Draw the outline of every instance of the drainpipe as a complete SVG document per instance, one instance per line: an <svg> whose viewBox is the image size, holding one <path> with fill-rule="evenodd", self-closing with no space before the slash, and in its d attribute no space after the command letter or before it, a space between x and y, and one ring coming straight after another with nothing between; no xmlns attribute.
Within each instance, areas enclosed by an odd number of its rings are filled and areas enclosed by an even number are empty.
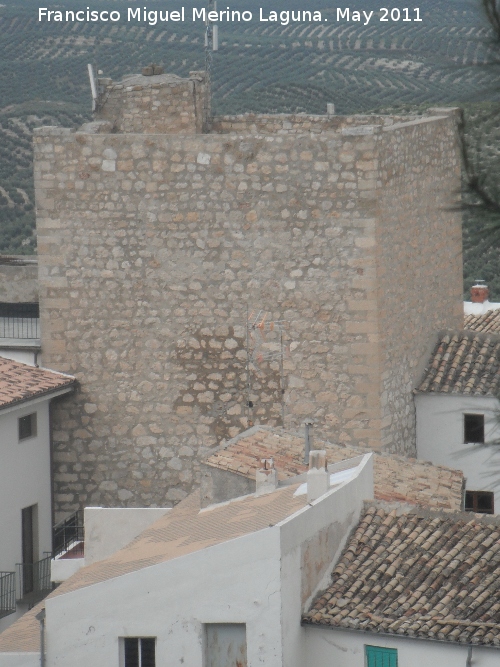
<svg viewBox="0 0 500 667"><path fill-rule="evenodd" d="M468 646L468 651L466 663L466 667L471 667L472 665L472 646Z"/></svg>
<svg viewBox="0 0 500 667"><path fill-rule="evenodd" d="M45 658L45 619L46 613L44 607L35 617L40 623L40 667L45 667L46 663Z"/></svg>

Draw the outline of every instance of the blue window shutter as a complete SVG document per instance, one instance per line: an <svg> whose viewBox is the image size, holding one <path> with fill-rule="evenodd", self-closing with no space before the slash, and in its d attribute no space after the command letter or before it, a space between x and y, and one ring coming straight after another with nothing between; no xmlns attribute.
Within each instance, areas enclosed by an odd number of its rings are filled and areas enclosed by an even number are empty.
<svg viewBox="0 0 500 667"><path fill-rule="evenodd" d="M397 649L372 646L365 646L366 660L366 667L398 667L397 653Z"/></svg>

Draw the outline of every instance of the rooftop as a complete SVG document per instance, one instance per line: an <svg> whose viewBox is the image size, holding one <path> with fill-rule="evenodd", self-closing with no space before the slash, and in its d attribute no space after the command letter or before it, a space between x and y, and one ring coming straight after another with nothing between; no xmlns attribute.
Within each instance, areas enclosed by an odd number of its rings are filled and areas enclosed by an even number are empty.
<svg viewBox="0 0 500 667"><path fill-rule="evenodd" d="M416 388L415 392L435 392L453 394L478 395L495 395L499 388L500 376L500 336L479 333L472 331L463 331L459 332L447 331L441 333L420 383Z"/></svg>
<svg viewBox="0 0 500 667"><path fill-rule="evenodd" d="M0 410L22 402L64 389L73 387L76 381L74 377L53 371L28 365L23 363L0 357Z"/></svg>
<svg viewBox="0 0 500 667"><path fill-rule="evenodd" d="M491 310L481 315L466 315L464 321L464 329L478 332L500 334L500 310Z"/></svg>
<svg viewBox="0 0 500 667"><path fill-rule="evenodd" d="M284 520L307 505L307 495L293 496L299 485L295 484L261 496L247 496L200 511L199 492L193 493L139 535L131 544L104 560L83 568L53 591L49 597L54 597L158 564L272 526ZM39 649L39 625L34 616L40 609L42 604L27 613L0 635L0 652L27 652Z"/></svg>
<svg viewBox="0 0 500 667"><path fill-rule="evenodd" d="M427 462L381 453L374 453L374 474L375 498L379 500L398 501L441 509L460 510L462 501L463 472L433 465ZM254 479L263 458L273 458L278 475L278 479L282 481L306 471L308 467L303 463L304 451L304 438L298 434L294 434L281 429L258 426L242 434L208 458L205 462L209 466ZM314 439L314 449L326 449L328 463L334 463L365 454L366 450L352 446L342 446Z"/></svg>
<svg viewBox="0 0 500 667"><path fill-rule="evenodd" d="M372 504L366 511L333 573L331 586L317 598L303 618L303 623L471 644L500 646L500 524L498 520L469 514L428 512L408 508L404 511Z"/></svg>

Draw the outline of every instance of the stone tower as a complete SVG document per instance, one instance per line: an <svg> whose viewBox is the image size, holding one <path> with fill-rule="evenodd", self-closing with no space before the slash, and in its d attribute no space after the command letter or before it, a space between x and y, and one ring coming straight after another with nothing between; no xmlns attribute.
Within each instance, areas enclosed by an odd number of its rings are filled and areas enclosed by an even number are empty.
<svg viewBox="0 0 500 667"><path fill-rule="evenodd" d="M439 110L425 117L257 115L213 118L207 133L203 117L204 78L195 72L186 81L170 75L134 77L119 83L101 79L98 119L77 131L48 127L35 131L35 170L43 364L78 377L80 391L55 409L54 464L55 500L60 515L85 504L124 505L161 505L181 499L197 482L200 460L214 447L254 423L282 424L283 403L286 427L299 427L305 417L313 417L321 434L332 441L414 455L415 423L411 393L418 367L434 332L462 326L460 215L451 206L460 183L460 165L454 112ZM279 362L255 359L247 372L247 316L260 310L271 321L285 320L284 387Z"/></svg>

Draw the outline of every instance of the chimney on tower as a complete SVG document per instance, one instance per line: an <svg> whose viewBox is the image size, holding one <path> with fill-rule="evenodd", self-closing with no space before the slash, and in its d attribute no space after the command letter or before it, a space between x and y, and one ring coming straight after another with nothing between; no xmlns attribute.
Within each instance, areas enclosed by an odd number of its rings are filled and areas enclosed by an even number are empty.
<svg viewBox="0 0 500 667"><path fill-rule="evenodd" d="M484 280L477 280L475 285L471 286L471 303L483 303L488 300L489 295L489 291L487 286Z"/></svg>

